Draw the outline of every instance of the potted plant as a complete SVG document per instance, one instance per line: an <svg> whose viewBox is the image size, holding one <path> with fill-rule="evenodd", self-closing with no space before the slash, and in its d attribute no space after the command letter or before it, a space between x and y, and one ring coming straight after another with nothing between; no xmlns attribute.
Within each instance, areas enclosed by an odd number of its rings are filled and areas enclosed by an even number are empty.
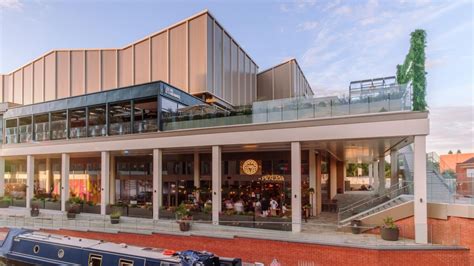
<svg viewBox="0 0 474 266"><path fill-rule="evenodd" d="M31 207L30 213L31 217L35 217L39 216L39 206L36 204L32 204Z"/></svg>
<svg viewBox="0 0 474 266"><path fill-rule="evenodd" d="M186 205L183 203L181 203L176 209L176 213L177 221L179 225L180 229L180 231L189 231L191 226L190 221L192 220L192 216L190 215L190 211L188 210Z"/></svg>
<svg viewBox="0 0 474 266"><path fill-rule="evenodd" d="M392 241L397 241L399 238L399 228L394 222L392 217L387 217L383 220L384 224L382 225L381 232L381 238L385 240Z"/></svg>
<svg viewBox="0 0 474 266"><path fill-rule="evenodd" d="M11 197L7 196L4 196L0 201L0 208L8 208L11 204L12 200Z"/></svg>
<svg viewBox="0 0 474 266"><path fill-rule="evenodd" d="M363 221L359 220L354 219L356 220L351 220L351 230L353 234L360 234L361 230L362 222Z"/></svg>
<svg viewBox="0 0 474 266"><path fill-rule="evenodd" d="M110 218L111 224L118 224L120 222L121 212L117 210L115 211L114 211L110 214Z"/></svg>
<svg viewBox="0 0 474 266"><path fill-rule="evenodd" d="M76 217L77 212L78 214L78 207L79 209L78 205L74 204L71 204L68 209L67 212L67 218L70 219L75 219Z"/></svg>
<svg viewBox="0 0 474 266"><path fill-rule="evenodd" d="M311 206L312 208L311 204L306 204L303 206L305 221L307 221L308 217L310 217Z"/></svg>

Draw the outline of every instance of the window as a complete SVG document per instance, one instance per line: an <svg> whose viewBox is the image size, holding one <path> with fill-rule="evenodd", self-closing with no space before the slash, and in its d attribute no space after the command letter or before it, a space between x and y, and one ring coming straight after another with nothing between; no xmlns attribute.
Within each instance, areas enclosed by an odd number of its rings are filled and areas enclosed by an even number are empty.
<svg viewBox="0 0 474 266"><path fill-rule="evenodd" d="M101 255L91 254L89 255L88 266L101 266L102 264L102 257Z"/></svg>
<svg viewBox="0 0 474 266"><path fill-rule="evenodd" d="M40 115L35 115L33 121L34 119L35 136L35 140L38 141L43 141L48 140L50 139L49 134L50 134L49 129L49 115L47 114L42 114Z"/></svg>
<svg viewBox="0 0 474 266"><path fill-rule="evenodd" d="M19 128L18 126L19 134L19 139L20 143L26 143L32 141L32 136L33 138L32 131L32 117L30 116L26 117L23 117L19 119Z"/></svg>
<svg viewBox="0 0 474 266"><path fill-rule="evenodd" d="M161 108L163 112L173 113L177 112L178 106L177 102L170 100L166 98L162 97L162 103Z"/></svg>
<svg viewBox="0 0 474 266"><path fill-rule="evenodd" d="M106 114L106 106L104 105L99 105L101 106L97 106L88 108L89 115L88 118L88 136L90 137L105 136L107 135Z"/></svg>
<svg viewBox="0 0 474 266"><path fill-rule="evenodd" d="M6 127L5 134L6 142L7 144L16 143L18 142L17 133L18 133L17 122L18 122L17 119L9 119L11 120L6 120Z"/></svg>
<svg viewBox="0 0 474 266"><path fill-rule="evenodd" d="M67 138L67 113L65 110L63 111L51 113L51 138L52 140L65 139Z"/></svg>
<svg viewBox="0 0 474 266"><path fill-rule="evenodd" d="M148 99L140 100L135 101L134 108L134 124L133 129L135 133L150 132L157 131L158 127L157 126L157 97L149 98Z"/></svg>
<svg viewBox="0 0 474 266"><path fill-rule="evenodd" d="M125 102L112 104L109 106L110 128L110 135L122 135L131 133L131 101Z"/></svg>
<svg viewBox="0 0 474 266"><path fill-rule="evenodd" d="M119 262L119 266L133 266L134 264L134 262L130 260L122 259L120 259Z"/></svg>
<svg viewBox="0 0 474 266"><path fill-rule="evenodd" d="M78 109L70 111L70 138L81 138L86 137L86 109L84 108L80 108L82 109Z"/></svg>

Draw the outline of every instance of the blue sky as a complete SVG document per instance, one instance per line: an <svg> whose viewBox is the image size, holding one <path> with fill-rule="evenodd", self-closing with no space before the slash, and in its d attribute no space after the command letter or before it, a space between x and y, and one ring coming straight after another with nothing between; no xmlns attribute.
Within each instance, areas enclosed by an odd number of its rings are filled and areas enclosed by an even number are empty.
<svg viewBox="0 0 474 266"><path fill-rule="evenodd" d="M431 134L428 140L428 149L444 153L450 149L474 152L474 118L473 53L474 9L472 1L387 0L331 1L315 0L269 1L89 1L0 0L0 73L7 73L50 50L60 48L94 48L121 47L204 9L209 9L221 23L254 59L262 70L293 56L297 59L317 95L346 94L349 81L391 75L395 75L395 66L403 61L409 47L409 33L420 27L428 33L427 44L428 100L431 114Z"/></svg>

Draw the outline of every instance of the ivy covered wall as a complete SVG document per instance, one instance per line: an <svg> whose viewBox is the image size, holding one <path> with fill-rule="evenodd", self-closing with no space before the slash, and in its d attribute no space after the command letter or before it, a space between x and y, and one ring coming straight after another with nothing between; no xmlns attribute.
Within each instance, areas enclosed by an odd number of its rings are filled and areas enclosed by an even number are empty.
<svg viewBox="0 0 474 266"><path fill-rule="evenodd" d="M426 83L425 60L426 34L425 30L418 29L411 33L410 49L402 65L397 65L397 72L396 77L398 84L405 84L411 81L413 90L413 109L416 111L425 111L427 107L426 98Z"/></svg>

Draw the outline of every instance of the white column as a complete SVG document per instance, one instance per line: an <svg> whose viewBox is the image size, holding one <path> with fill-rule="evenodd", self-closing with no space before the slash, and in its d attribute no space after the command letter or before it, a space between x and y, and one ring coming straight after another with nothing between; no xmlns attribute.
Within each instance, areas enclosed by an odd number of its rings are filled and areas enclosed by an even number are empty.
<svg viewBox="0 0 474 266"><path fill-rule="evenodd" d="M155 220L159 219L159 210L161 206L162 202L162 150L160 149L154 149L153 152L153 219Z"/></svg>
<svg viewBox="0 0 474 266"><path fill-rule="evenodd" d="M222 197L221 192L221 185L222 181L221 174L222 176L221 165L221 157L222 155L220 146L212 146L212 221L214 225L219 225L219 213L221 210L222 201L221 198Z"/></svg>
<svg viewBox="0 0 474 266"><path fill-rule="evenodd" d="M373 165L373 188L375 192L378 192L379 186L378 170L378 162L379 161L375 160L372 165Z"/></svg>
<svg viewBox="0 0 474 266"><path fill-rule="evenodd" d="M316 191L317 191L316 170L316 157L314 148L311 148L309 151L309 187L314 189L314 193L310 194L310 202L312 209L312 215L316 215L317 213L316 199L317 195Z"/></svg>
<svg viewBox="0 0 474 266"><path fill-rule="evenodd" d="M106 151L102 151L104 152L101 152L101 215L106 215L106 208L110 201L109 202L110 197L109 192L110 194L109 188L110 188L109 184L110 180L110 152Z"/></svg>
<svg viewBox="0 0 474 266"><path fill-rule="evenodd" d="M390 154L391 168L391 179L390 185L391 187L399 182L398 177L398 151L396 150L392 150Z"/></svg>
<svg viewBox="0 0 474 266"><path fill-rule="evenodd" d="M330 199L332 199L336 196L337 192L337 163L336 159L330 156L329 161L329 168L330 166L329 173L329 177L330 189L329 193Z"/></svg>
<svg viewBox="0 0 474 266"><path fill-rule="evenodd" d="M378 193L381 195L385 193L385 184L386 186L385 177L385 159L384 157L380 157L379 159L378 166L378 180L379 184L378 189Z"/></svg>
<svg viewBox="0 0 474 266"><path fill-rule="evenodd" d="M196 188L200 188L200 167L199 152L197 151L194 152L193 161L194 159L193 165L193 169L194 185ZM201 193L197 192L195 194L196 199L199 201L200 194Z"/></svg>
<svg viewBox="0 0 474 266"><path fill-rule="evenodd" d="M299 142L292 142L291 145L291 192L292 196L291 200L292 220L292 232L301 232L302 211L301 200L302 196L301 195L301 146Z"/></svg>
<svg viewBox="0 0 474 266"><path fill-rule="evenodd" d="M31 208L31 201L34 195L34 156L28 154L27 159L27 175L26 194L26 208L29 209Z"/></svg>
<svg viewBox="0 0 474 266"><path fill-rule="evenodd" d="M69 199L69 177L70 159L70 155L65 153L64 153L62 154L61 155L61 211L67 211L66 208L66 203Z"/></svg>
<svg viewBox="0 0 474 266"><path fill-rule="evenodd" d="M424 244L428 243L428 236L427 213L427 183L426 160L426 136L415 136L414 139L414 213L415 235L415 242Z"/></svg>
<svg viewBox="0 0 474 266"><path fill-rule="evenodd" d="M4 197L5 193L5 159L2 157L0 157L0 197Z"/></svg>
<svg viewBox="0 0 474 266"><path fill-rule="evenodd" d="M110 171L109 194L109 200L110 204L115 204L116 199L115 198L116 190L115 183L116 173L116 169L115 156L110 155Z"/></svg>
<svg viewBox="0 0 474 266"><path fill-rule="evenodd" d="M371 164L368 164L368 184L373 187L373 167L374 167L373 163L369 163Z"/></svg>

